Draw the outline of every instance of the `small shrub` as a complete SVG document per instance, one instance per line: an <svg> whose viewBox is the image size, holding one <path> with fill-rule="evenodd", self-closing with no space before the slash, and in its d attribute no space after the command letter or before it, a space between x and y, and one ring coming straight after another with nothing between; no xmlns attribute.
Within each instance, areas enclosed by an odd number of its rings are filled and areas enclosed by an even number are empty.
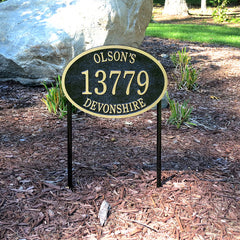
<svg viewBox="0 0 240 240"><path fill-rule="evenodd" d="M220 5L220 0L218 0L218 4L217 8L213 11L212 15L215 22L219 23L226 22L230 20L230 18L227 13L228 11L228 9L226 7L228 3L228 0L223 0L221 4Z"/></svg>
<svg viewBox="0 0 240 240"><path fill-rule="evenodd" d="M52 82L51 87L52 88L47 88L49 87L45 84L47 83L42 83L44 86L47 92L47 93L44 99L43 97L41 101L46 105L49 112L54 114L55 115L59 114L60 119L61 118L67 114L67 99L64 94L63 91L61 83L61 78L59 75L58 78L56 80L55 87Z"/></svg>
<svg viewBox="0 0 240 240"><path fill-rule="evenodd" d="M168 93L166 93L166 94L170 107L171 114L167 122L170 124L175 125L176 125L177 129L179 129L183 123L189 124L192 125L196 125L188 121L192 112L192 110L193 108L189 106L188 101L184 101L183 104L181 104L170 99Z"/></svg>

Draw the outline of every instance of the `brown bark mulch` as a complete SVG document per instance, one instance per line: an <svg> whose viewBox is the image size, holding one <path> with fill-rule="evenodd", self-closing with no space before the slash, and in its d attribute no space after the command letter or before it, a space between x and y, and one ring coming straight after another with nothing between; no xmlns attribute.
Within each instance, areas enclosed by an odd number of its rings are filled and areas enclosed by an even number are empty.
<svg viewBox="0 0 240 240"><path fill-rule="evenodd" d="M43 87L28 87L12 82L0 83L0 138L0 239L25 239L29 240L46 239L187 239L201 240L209 239L240 239L240 190L239 186L240 170L239 166L240 154L239 132L240 128L240 109L239 105L240 89L240 49L236 48L159 39L146 37L141 47L161 61L167 72L169 80L169 96L181 102L187 98L193 107L192 120L197 123L196 127L183 126L178 130L166 122L170 114L169 108L162 111L162 175L163 187L156 189L156 110L151 110L139 116L125 119L101 119L78 112L73 117L73 170L74 190L67 189L67 126L66 119L60 119L49 114L41 101L45 91ZM170 54L182 48L187 47L194 67L200 69L199 80L199 88L195 91L176 90L175 83L172 76L173 67L169 58ZM111 204L111 211L105 227L99 225L98 212L104 198Z"/></svg>

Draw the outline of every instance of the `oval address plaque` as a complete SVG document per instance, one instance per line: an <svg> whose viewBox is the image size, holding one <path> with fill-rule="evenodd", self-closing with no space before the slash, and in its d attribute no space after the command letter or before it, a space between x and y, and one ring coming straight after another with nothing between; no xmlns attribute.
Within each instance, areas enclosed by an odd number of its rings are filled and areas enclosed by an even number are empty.
<svg viewBox="0 0 240 240"><path fill-rule="evenodd" d="M64 71L62 79L62 83L64 94L72 104L81 110L89 114L101 117L110 118L120 118L134 116L142 113L150 109L160 101L164 94L167 88L167 75L162 65L151 55L139 49L125 46L114 45L95 48L84 52L73 59L67 66Z"/></svg>

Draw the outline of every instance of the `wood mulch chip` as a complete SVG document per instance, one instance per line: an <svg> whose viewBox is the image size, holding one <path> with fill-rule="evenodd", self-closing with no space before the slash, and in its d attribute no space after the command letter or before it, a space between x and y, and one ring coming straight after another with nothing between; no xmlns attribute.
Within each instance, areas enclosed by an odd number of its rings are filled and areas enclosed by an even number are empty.
<svg viewBox="0 0 240 240"><path fill-rule="evenodd" d="M193 107L192 120L198 123L196 127L183 126L178 130L166 123L170 113L169 109L162 110L162 175L163 187L156 189L156 110L151 110L139 116L125 119L106 119L98 118L79 112L73 116L73 173L74 187L73 191L67 188L67 126L66 119L60 119L49 114L41 100L45 93L44 87L30 87L11 82L0 82L0 239L36 240L41 239L132 239L178 239L201 240L216 239L231 240L240 239L240 189L239 185L240 173L239 163L240 149L239 137L240 123L240 49L213 45L191 43L153 38L145 38L141 48L152 54L161 61L167 72L169 80L169 96L181 102L186 98ZM175 84L172 78L173 67L169 58L170 54L183 48L187 47L194 67L201 70L199 77L199 88L193 92L176 90ZM99 208L104 199L110 204L111 210L105 226L101 227L98 217Z"/></svg>

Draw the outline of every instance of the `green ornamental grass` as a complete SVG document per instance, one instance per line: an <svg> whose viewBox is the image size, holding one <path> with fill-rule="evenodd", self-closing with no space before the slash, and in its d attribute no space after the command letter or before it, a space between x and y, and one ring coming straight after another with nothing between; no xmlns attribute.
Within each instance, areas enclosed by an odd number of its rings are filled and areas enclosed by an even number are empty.
<svg viewBox="0 0 240 240"><path fill-rule="evenodd" d="M48 87L46 83L42 83L44 86L47 92L47 93L44 99L43 97L41 101L46 105L49 112L54 114L55 115L59 114L60 119L61 118L67 114L67 99L64 94L63 91L61 82L61 78L59 75L57 79L56 78L55 87L52 83L51 86L51 88Z"/></svg>
<svg viewBox="0 0 240 240"><path fill-rule="evenodd" d="M189 125L192 125L197 126L193 123L188 121L190 120L189 119L193 109L190 105L189 107L188 101L184 101L183 104L181 104L169 98L168 92L166 92L166 94L170 107L171 114L167 122L170 124L175 125L177 128L178 129L185 123Z"/></svg>
<svg viewBox="0 0 240 240"><path fill-rule="evenodd" d="M175 67L175 72L173 75L177 83L177 88L180 89L195 90L198 86L197 82L198 78L198 71L194 68L191 65L191 58L186 50L186 48L181 49L183 50L177 52L170 55L170 59L171 59Z"/></svg>

